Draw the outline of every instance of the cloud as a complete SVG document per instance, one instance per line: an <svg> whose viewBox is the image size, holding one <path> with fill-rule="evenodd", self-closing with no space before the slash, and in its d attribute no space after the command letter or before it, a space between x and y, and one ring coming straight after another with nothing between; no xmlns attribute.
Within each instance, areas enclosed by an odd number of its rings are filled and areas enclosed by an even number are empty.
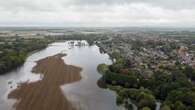
<svg viewBox="0 0 195 110"><path fill-rule="evenodd" d="M11 25L21 25L54 26L167 26L190 27L195 26L195 7L192 5L195 4L195 0L170 0L172 1L164 0L5 0L0 2L0 25L4 26Z"/></svg>
<svg viewBox="0 0 195 110"><path fill-rule="evenodd" d="M82 5L80 4L85 5L94 5L105 4L109 5L116 4L127 4L142 3L156 6L164 8L175 9L190 9L195 8L194 6L195 2L194 0L73 0L75 4Z"/></svg>

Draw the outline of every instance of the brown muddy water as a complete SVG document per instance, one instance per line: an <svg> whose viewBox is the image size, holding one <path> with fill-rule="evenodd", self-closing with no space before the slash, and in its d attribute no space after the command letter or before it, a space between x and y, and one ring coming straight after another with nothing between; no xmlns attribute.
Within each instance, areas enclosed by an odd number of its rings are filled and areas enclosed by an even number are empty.
<svg viewBox="0 0 195 110"><path fill-rule="evenodd" d="M96 45L90 46L89 47L86 41L68 41L64 42L58 42L50 44L47 48L33 54L29 56L23 66L22 66L16 70L15 70L4 75L0 75L0 110L14 110L15 103L16 105L17 100L13 99L8 99L8 94L16 88L17 88L18 84L24 82L36 82L43 79L43 75L39 74L35 74L31 72L33 67L36 65L36 61L37 61L46 57L54 55L60 53L65 53L68 55L64 57L63 58L66 64L70 65L74 65L82 68L81 75L81 80L73 83L65 84L60 87L63 92L64 96L68 99L68 101L72 103L75 108L79 110L123 110L123 108L122 107L118 107L115 102L116 98L116 94L115 93L111 91L106 89L102 89L97 86L97 80L102 76L97 72L96 68L98 64L103 63L110 64L112 63L107 54L100 53L99 49Z"/></svg>

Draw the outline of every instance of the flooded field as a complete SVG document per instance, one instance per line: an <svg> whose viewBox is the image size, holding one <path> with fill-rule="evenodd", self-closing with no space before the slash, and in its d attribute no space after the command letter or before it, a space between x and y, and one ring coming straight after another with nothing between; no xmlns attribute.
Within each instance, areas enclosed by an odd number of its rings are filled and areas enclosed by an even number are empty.
<svg viewBox="0 0 195 110"><path fill-rule="evenodd" d="M59 53L64 53L68 55L64 57L63 58L64 62L69 65L73 65L82 68L81 75L81 80L77 81L77 82L61 85L60 87L64 95L73 105L75 107L79 110L121 110L122 108L117 106L115 102L116 97L115 93L108 90L102 89L97 86L97 81L100 77L96 69L97 65L101 63L111 64L111 60L110 60L108 55L107 54L103 54L99 52L99 48L96 45L90 46L84 41L69 41L65 42L58 42L50 44L47 48L38 52L36 52L28 57L24 65L19 68L18 69L8 73L9 74L1 75L0 78L0 106L2 110L14 110L13 106L18 101L14 99L8 99L8 94L16 88L17 88L18 84L18 83L27 82L36 82L43 79L44 76L40 74L35 74L31 72L33 67L36 65L36 61L37 61L46 57L55 55Z"/></svg>

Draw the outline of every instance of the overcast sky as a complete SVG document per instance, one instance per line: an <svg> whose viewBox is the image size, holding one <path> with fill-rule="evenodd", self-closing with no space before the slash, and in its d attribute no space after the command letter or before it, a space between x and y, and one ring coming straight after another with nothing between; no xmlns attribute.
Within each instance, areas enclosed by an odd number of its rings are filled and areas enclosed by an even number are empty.
<svg viewBox="0 0 195 110"><path fill-rule="evenodd" d="M110 26L114 27L121 26L126 26L130 27L137 26L141 27L148 26L163 26L168 27L166 26L177 27L195 27L195 0L0 0L0 26L59 26L70 27L74 26L99 27Z"/></svg>

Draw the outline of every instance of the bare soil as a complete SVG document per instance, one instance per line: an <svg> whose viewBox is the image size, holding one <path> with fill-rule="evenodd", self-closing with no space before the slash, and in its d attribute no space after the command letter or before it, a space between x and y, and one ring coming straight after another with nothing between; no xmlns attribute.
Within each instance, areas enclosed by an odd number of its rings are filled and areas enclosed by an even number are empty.
<svg viewBox="0 0 195 110"><path fill-rule="evenodd" d="M39 81L35 82L27 83L23 83L16 89L11 92L8 96L8 98L16 99L18 100L16 104L15 105L16 110L75 110L75 107L67 100L62 91L60 87L62 85L74 82L80 80L81 78L80 74L81 68L74 66L65 64L62 58L65 54L56 54L58 55L51 56L37 61L37 65L34 67L32 71L37 74L41 74L44 75L43 79Z"/></svg>

